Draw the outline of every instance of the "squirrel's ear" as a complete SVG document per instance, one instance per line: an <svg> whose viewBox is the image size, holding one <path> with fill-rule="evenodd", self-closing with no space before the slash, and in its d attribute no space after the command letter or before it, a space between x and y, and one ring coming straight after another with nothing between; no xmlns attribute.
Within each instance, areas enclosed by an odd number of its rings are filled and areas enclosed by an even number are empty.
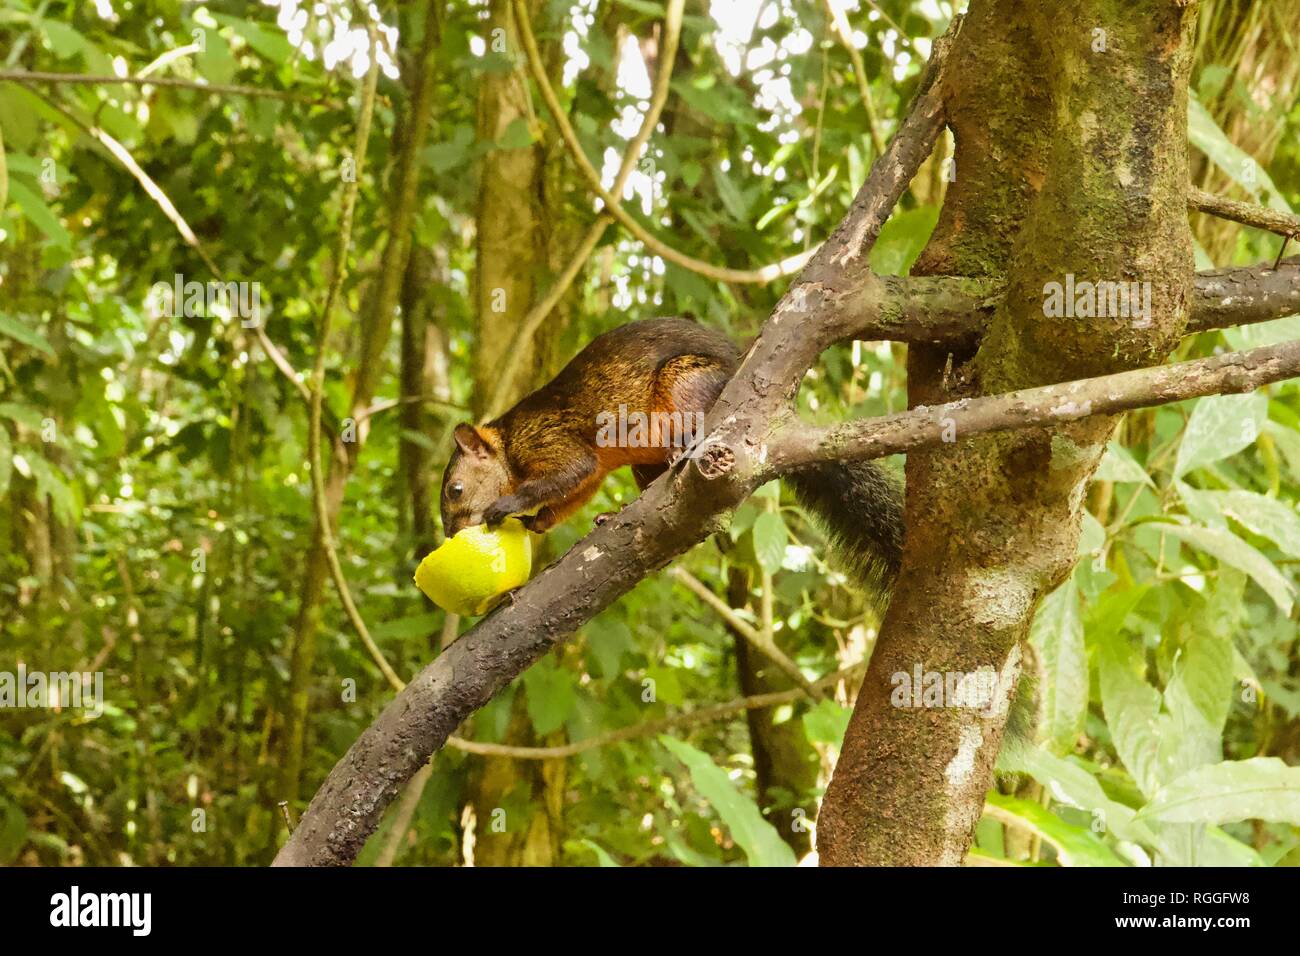
<svg viewBox="0 0 1300 956"><path fill-rule="evenodd" d="M486 457L492 453L492 448L485 435L474 426L468 423L461 423L456 426L453 434L457 445L464 454Z"/></svg>

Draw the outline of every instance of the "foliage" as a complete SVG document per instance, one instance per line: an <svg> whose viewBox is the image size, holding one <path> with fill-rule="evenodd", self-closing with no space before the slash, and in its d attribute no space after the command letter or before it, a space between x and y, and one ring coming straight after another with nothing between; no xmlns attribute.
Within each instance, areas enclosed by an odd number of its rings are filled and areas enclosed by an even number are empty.
<svg viewBox="0 0 1300 956"><path fill-rule="evenodd" d="M7 197L0 220L0 669L103 672L103 715L66 708L0 711L0 864L264 864L284 835L277 790L295 627L312 528L304 402L243 324L218 305L171 317L159 311L157 283L216 277L134 175L82 127L95 126L122 144L180 212L225 279L259 283L265 332L296 370L311 368L360 88L340 38L360 34L352 4L238 3L10 1L0 16L4 68L109 76L141 73L288 93L289 100L170 86L0 84ZM1030 863L1269 865L1300 862L1300 700L1295 599L1300 550L1300 391L1294 383L1130 415L1096 479L1076 572L1040 609L1031 640L1038 672L1028 731L1008 744L975 848L980 855ZM752 32L689 3L663 131L652 138L630 206L647 228L696 258L746 269L809 249L836 224L873 159L858 84L820 2L781 0L755 8ZM764 767L742 712L580 752L558 770L449 750L440 754L398 850L398 863L457 864L466 856L467 805L475 808L479 848L495 838L494 810L512 827L550 815L557 864L794 864L848 719L853 682L816 702L797 697L761 712L811 771L811 781ZM414 443L433 456L423 481L435 483L446 454L446 417L474 400L476 233L482 160L495 151L535 150L574 187L551 210L587 225L594 208L542 112L493 141L480 135L478 94L485 79L514 69L492 46L488 4L451 2L437 25L435 105L413 235L437 265L428 290L447 390L430 433L408 430L396 411L376 412L346 491L337 540L361 612L397 673L410 676L437 651L446 620L410 583L418 558L400 455ZM743 696L747 671L734 630L669 573L651 576L480 712L460 734L483 744L576 741ZM876 638L877 608L828 559L820 532L775 484L737 510L728 531L682 564L815 679L862 660ZM578 282L570 322L556 324L559 354L632 317L687 313L745 340L774 304L782 286L725 285L661 261L611 227ZM648 38L665 12L660 2L533 3L536 33L583 67L559 87L586 154L598 163L626 145L619 120L647 97L619 87L623 38ZM326 419L339 427L355 365L359 318L375 282L407 92L404 83L422 3L384 7L398 54L382 78L336 333L327 344ZM312 689L305 781L308 794L392 695L328 590ZM889 136L950 4L884 0L850 8L874 105ZM1286 130L1267 173L1243 181L1243 155L1223 131L1242 100L1219 94L1234 65L1201 60L1191 143L1254 197L1281 208L1300 205L1300 104L1275 104ZM817 420L879 414L906 406L904 350L857 342L828 351L801 391L803 412ZM939 156L926 166L872 254L881 273L905 274L933 229L945 182ZM1203 334L1182 346L1185 356L1300 337L1300 316L1256 327ZM593 518L637 493L622 476L549 539L554 554L575 543ZM1232 263L1275 257L1276 238L1243 229ZM384 360L380 399L400 396L397 335ZM473 806L493 772L507 779L499 805ZM363 859L372 863L393 834L384 828Z"/></svg>

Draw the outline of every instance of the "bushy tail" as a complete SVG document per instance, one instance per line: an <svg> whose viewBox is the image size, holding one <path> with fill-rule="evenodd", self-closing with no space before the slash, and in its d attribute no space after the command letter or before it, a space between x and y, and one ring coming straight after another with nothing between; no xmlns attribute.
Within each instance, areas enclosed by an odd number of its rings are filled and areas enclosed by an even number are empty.
<svg viewBox="0 0 1300 956"><path fill-rule="evenodd" d="M828 533L832 548L837 552L841 568L856 579L881 591L887 591L896 575L901 559L903 540L903 498L901 485L882 467L871 461L828 461L805 466L784 476L803 507L815 514Z"/></svg>

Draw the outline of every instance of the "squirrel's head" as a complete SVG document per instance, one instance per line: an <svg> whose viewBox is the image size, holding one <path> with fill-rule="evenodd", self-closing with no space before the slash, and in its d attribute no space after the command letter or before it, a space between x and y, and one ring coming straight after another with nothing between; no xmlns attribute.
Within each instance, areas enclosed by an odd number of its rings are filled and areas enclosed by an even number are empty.
<svg viewBox="0 0 1300 956"><path fill-rule="evenodd" d="M499 432L491 427L478 427L463 422L454 429L455 446L444 473L440 500L444 535L449 538L464 528L483 523L483 512L495 501L512 490L513 480L504 452Z"/></svg>

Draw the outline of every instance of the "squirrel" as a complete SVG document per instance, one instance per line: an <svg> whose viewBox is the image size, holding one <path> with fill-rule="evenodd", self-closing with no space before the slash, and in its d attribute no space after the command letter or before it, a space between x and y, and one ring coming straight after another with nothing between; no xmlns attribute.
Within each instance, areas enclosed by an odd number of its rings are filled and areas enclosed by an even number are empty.
<svg viewBox="0 0 1300 956"><path fill-rule="evenodd" d="M441 511L444 532L449 538L465 527L486 523L491 527L514 515L531 530L541 534L569 517L595 494L607 474L628 465L640 490L665 471L690 441L689 422L701 422L739 365L741 352L724 334L682 318L658 318L630 322L596 337L549 382L485 425L459 424L454 429L455 446L442 478ZM819 518L848 572L864 582L887 588L899 566L903 538L902 497L899 483L877 464L866 461L830 461L811 464L783 476L802 505Z"/></svg>

